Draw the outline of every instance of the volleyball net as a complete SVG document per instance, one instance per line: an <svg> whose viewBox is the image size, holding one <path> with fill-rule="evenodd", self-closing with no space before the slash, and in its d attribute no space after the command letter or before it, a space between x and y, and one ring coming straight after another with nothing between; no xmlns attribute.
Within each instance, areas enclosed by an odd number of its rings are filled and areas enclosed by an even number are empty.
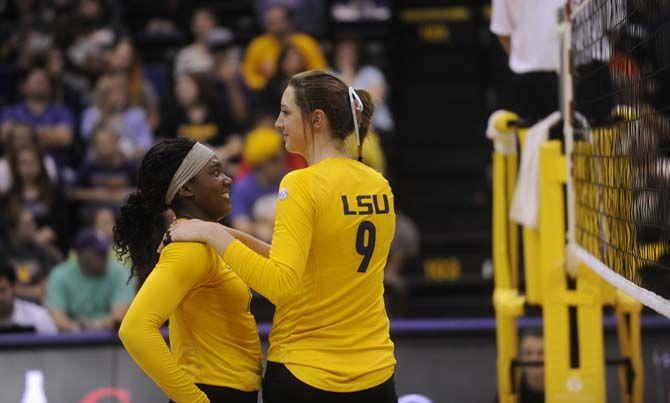
<svg viewBox="0 0 670 403"><path fill-rule="evenodd" d="M564 59L562 73L566 144L569 167L567 184L569 257L586 265L614 286L663 315L670 317L670 0L571 0L568 9L568 28L563 37Z"/></svg>

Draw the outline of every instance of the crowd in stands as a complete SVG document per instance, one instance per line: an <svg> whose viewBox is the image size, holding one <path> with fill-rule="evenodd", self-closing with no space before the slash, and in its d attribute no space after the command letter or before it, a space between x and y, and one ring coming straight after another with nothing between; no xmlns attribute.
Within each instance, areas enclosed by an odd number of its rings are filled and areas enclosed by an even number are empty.
<svg viewBox="0 0 670 403"><path fill-rule="evenodd" d="M318 2L284 2L298 7L293 9L276 1L257 1L258 33L250 40L237 37L235 30L218 23L224 17L213 2L172 0L127 2L112 0L9 0L0 2L0 322L0 327L26 328L44 332L111 329L123 315L136 289L122 263L116 259L111 243L114 220L121 204L136 184L138 165L144 153L159 140L182 135L213 146L235 182L232 194L234 209L228 224L270 241L278 183L287 171L306 166L301 157L285 153L280 134L273 128L285 80L307 69L328 69L351 85L372 92L378 104L373 123L376 133L365 146L366 162L383 172L385 162L379 143L394 130L392 115L385 103L387 82L381 69L364 63L363 39L351 34L322 35L322 29L306 23L304 30L293 21L311 21L308 17ZM180 40L184 46L174 52L165 51L159 62L143 63L141 43L152 43L146 38ZM303 30L321 34L315 38Z"/></svg>

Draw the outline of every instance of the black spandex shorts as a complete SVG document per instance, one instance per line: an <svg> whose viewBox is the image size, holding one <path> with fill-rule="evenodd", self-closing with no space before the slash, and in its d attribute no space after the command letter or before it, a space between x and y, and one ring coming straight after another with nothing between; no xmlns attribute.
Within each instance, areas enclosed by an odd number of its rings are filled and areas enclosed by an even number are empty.
<svg viewBox="0 0 670 403"><path fill-rule="evenodd" d="M268 361L263 384L263 403L270 403L392 403L397 403L398 401L393 377L380 385L361 391L346 393L341 393L326 391L310 386L296 378L283 364Z"/></svg>
<svg viewBox="0 0 670 403"><path fill-rule="evenodd" d="M231 388L226 387L197 384L196 386L204 392L205 392L211 403L258 403L258 392L245 392ZM169 403L174 403L171 399Z"/></svg>

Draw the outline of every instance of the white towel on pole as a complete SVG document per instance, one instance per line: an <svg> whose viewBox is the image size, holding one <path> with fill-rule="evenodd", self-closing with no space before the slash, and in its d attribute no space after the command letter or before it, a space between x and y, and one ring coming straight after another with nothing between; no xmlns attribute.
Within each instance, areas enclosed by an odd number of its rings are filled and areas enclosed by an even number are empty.
<svg viewBox="0 0 670 403"><path fill-rule="evenodd" d="M561 120L561 116L560 112L554 112L546 118L533 125L528 131L521 154L521 161L514 194L509 214L511 219L529 228L537 228L537 221L539 206L539 152L541 145L547 141L551 127Z"/></svg>

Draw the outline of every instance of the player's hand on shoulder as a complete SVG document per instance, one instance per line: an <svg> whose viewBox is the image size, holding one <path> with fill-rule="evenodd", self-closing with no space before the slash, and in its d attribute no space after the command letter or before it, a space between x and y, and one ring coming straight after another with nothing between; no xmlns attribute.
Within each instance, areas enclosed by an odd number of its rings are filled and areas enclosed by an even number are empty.
<svg viewBox="0 0 670 403"><path fill-rule="evenodd" d="M196 219L191 219L189 220L181 220L173 222L164 237L158 249L158 253L161 253L165 246L173 242L199 242L206 243L207 241L208 229L213 223Z"/></svg>

